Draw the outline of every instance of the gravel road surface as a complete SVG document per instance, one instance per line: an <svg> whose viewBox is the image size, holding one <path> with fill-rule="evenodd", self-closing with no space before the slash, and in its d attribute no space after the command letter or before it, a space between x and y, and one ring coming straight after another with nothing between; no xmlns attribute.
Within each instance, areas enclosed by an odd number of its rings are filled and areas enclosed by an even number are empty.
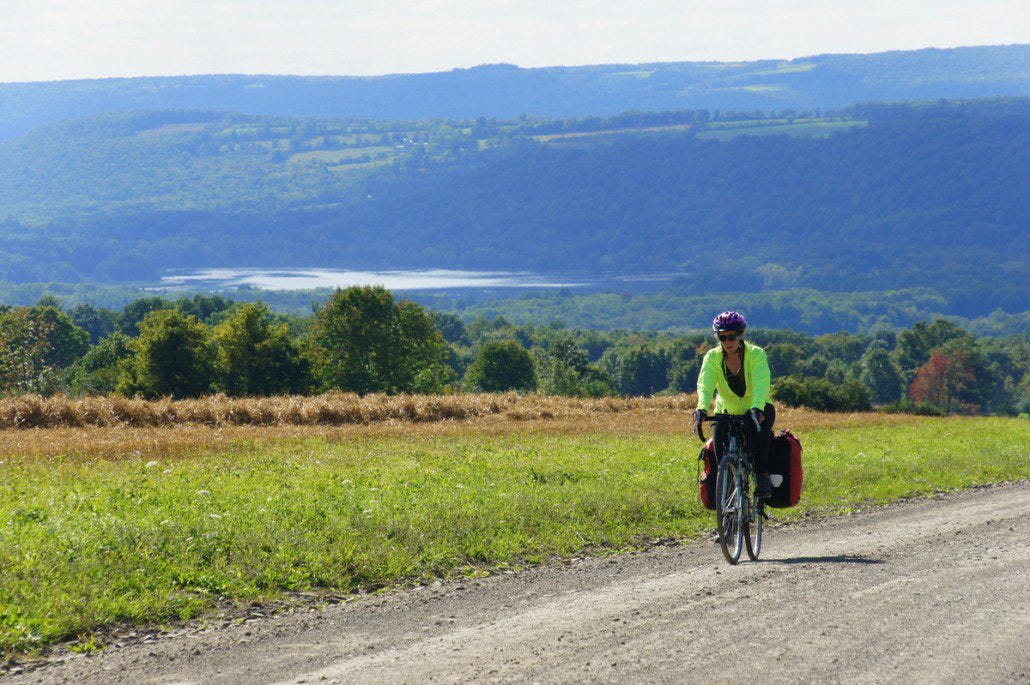
<svg viewBox="0 0 1030 685"><path fill-rule="evenodd" d="M762 561L729 566L711 541L657 547L642 553L550 563L517 574L441 583L322 607L302 607L286 615L251 619L239 625L209 624L108 649L95 655L69 655L44 667L8 675L4 682L218 683L595 682L722 682L734 680L786 682L1028 683L1030 673L1030 483L1022 482L973 490L879 508L857 514L768 529Z"/></svg>

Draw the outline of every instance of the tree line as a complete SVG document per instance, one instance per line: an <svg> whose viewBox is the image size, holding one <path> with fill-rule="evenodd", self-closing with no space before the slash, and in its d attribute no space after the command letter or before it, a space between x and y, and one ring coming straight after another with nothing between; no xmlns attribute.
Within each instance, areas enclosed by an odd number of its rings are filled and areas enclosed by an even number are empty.
<svg viewBox="0 0 1030 685"><path fill-rule="evenodd" d="M117 393L130 396L186 398L221 392L234 397L316 393L335 389L359 393L441 393L463 391L517 391L581 397L650 395L694 391L702 357L716 342L711 334L569 329L560 324L516 325L501 317L464 319L398 299L382 287L353 287L336 291L306 316L276 314L261 302L240 303L218 296L199 295L174 301L158 297L141 298L116 311L83 304L64 310L57 299L47 296L31 307L0 307L0 394L13 395L27 393L80 395ZM774 379L774 398L783 404L835 411L858 411L880 406L893 411L1020 414L1030 412L1030 337L1018 334L1004 338L978 338L949 321L937 320L898 330L864 334L839 333L817 336L786 330L754 329L747 336L766 349Z"/></svg>

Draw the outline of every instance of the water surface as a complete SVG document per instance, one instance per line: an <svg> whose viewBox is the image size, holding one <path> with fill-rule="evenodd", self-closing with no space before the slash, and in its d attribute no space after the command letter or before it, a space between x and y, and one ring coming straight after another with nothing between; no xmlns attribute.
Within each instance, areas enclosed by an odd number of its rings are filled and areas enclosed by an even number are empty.
<svg viewBox="0 0 1030 685"><path fill-rule="evenodd" d="M381 285L390 290L419 290L481 288L547 288L574 287L584 284L527 272L451 270L440 269L370 271L300 268L268 269L259 268L207 269L167 275L161 278L161 285L166 288L215 289L247 287L268 290L301 290L372 285Z"/></svg>

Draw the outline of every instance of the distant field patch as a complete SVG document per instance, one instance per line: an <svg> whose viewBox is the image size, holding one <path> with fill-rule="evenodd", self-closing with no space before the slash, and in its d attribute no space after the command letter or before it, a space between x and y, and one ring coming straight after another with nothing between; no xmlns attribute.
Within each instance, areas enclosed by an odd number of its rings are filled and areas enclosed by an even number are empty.
<svg viewBox="0 0 1030 685"><path fill-rule="evenodd" d="M845 121L843 122L830 122L779 124L755 126L747 126L735 128L711 129L697 133L697 138L705 139L727 140L742 136L753 136L776 135L784 134L796 137L826 137L838 131L846 131L854 128L866 126L868 122L858 121Z"/></svg>
<svg viewBox="0 0 1030 685"><path fill-rule="evenodd" d="M327 170L339 173L351 173L389 165L393 161L390 159L383 159L379 160L374 160L366 162L355 162L339 164L325 167Z"/></svg>
<svg viewBox="0 0 1030 685"><path fill-rule="evenodd" d="M798 63L784 62L779 64L773 69L751 72L748 76L760 76L807 72L815 69L818 65L813 62L804 62Z"/></svg>
<svg viewBox="0 0 1030 685"><path fill-rule="evenodd" d="M159 127L139 131L136 135L143 138L153 138L162 136L201 132L207 128L210 124L201 122L202 123L187 123L165 124Z"/></svg>
<svg viewBox="0 0 1030 685"><path fill-rule="evenodd" d="M677 125L642 127L614 129L609 129L594 131L589 131L549 134L532 136L533 139L542 142L552 142L566 139L585 138L583 137L614 135L629 133L683 131L688 130L693 127L688 124Z"/></svg>
<svg viewBox="0 0 1030 685"><path fill-rule="evenodd" d="M606 76L616 78L627 78L644 79L649 78L654 74L654 70L637 70L633 71L614 72Z"/></svg>
<svg viewBox="0 0 1030 685"><path fill-rule="evenodd" d="M319 162L329 164L338 164L359 159L366 155L373 157L380 153L392 153L394 148L386 146L369 146L371 147L348 148L329 150L319 150L307 151L294 154L288 159L288 163L298 163Z"/></svg>

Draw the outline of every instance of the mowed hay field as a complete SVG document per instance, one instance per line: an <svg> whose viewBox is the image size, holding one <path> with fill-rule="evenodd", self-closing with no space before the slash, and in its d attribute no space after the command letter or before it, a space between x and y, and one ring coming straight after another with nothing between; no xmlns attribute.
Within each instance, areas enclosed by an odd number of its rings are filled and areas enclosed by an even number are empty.
<svg viewBox="0 0 1030 685"><path fill-rule="evenodd" d="M322 408L278 413L308 419L242 419L241 401L219 398L135 408L150 420L80 419L73 400L20 398L22 415L38 417L0 430L0 649L8 658L72 638L83 649L99 645L112 627L188 619L225 602L278 600L288 592L354 592L444 576L491 573L562 556L633 549L660 539L693 539L713 528L713 516L698 503L696 482L698 442L687 430L693 396L623 400L578 400L510 395L429 398L329 396L266 401ZM1030 421L998 418L933 418L869 414L826 414L782 408L777 423L798 433L805 446L806 487L800 507L774 513L775 520L852 510L857 505L1030 476Z"/></svg>

